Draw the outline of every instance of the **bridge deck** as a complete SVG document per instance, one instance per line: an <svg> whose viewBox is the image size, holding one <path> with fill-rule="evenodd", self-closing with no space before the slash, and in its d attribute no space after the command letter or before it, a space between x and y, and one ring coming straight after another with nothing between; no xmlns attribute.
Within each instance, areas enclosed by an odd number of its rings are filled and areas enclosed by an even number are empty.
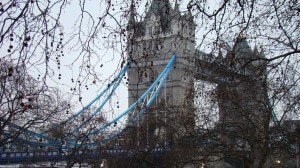
<svg viewBox="0 0 300 168"><path fill-rule="evenodd" d="M113 149L115 150L92 150L80 151L72 153L69 151L60 151L62 152L54 151L45 151L23 152L0 152L0 164L17 163L31 162L52 161L77 160L75 159L96 159L113 157L124 158L128 158L132 157L136 154L140 153L140 152L129 150L117 149ZM156 156L165 154L167 150L160 148L156 149L152 149L151 153Z"/></svg>

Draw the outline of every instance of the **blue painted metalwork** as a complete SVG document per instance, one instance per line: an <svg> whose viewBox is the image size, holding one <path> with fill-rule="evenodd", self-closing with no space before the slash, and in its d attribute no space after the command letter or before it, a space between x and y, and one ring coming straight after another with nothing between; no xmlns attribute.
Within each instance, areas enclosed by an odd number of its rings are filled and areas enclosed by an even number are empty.
<svg viewBox="0 0 300 168"><path fill-rule="evenodd" d="M77 131L85 125L99 112L100 112L100 111L111 97L121 82L123 77L127 71L129 67L128 64L123 70L117 77L115 81L117 81L113 87L111 92L110 93L101 104L92 114L89 118L80 125L74 129L71 133L73 133Z"/></svg>
<svg viewBox="0 0 300 168"><path fill-rule="evenodd" d="M161 88L165 82L170 71L176 60L176 55L173 55L168 64L157 78L147 90L143 94L140 98L126 110L114 119L103 126L100 127L96 130L88 134L88 136L91 135L96 134L103 131L114 123L121 119L124 116L128 114L134 110L137 105L144 101L147 96L148 95L152 92L157 85L157 88L150 97L145 107L142 107L141 112L130 122L128 126L133 124L140 119L142 115L146 112L146 110L152 103L158 94ZM83 145L93 146L92 145L102 144L114 138L118 135L122 133L126 128L126 127L122 129L121 129L112 135L105 139L99 142L91 143L87 143Z"/></svg>
<svg viewBox="0 0 300 168"><path fill-rule="evenodd" d="M96 109L96 110L93 114L88 120L88 121L100 111L103 107L107 101L115 91L121 82L124 75L128 70L129 68L129 64L126 64L126 65L109 85L95 98L87 105L84 107L78 112L69 118L61 122L54 127L52 127L49 129L42 131L44 132L39 133L32 131L29 130L17 125L10 122L8 122L8 125L19 130L22 130L31 136L43 139L44 140L48 141L49 142L41 143L39 144L48 145L55 145L63 143L59 140L51 138L50 137L45 135L45 133L49 132L49 131L54 129L61 125L71 121L82 113L94 103L98 100L113 86L113 90L110 92L109 97L107 97L100 107ZM79 126L78 129L76 127L76 130L78 130L84 125L88 122L85 122L85 123ZM34 143L36 142L31 142L31 144ZM74 130L73 134L75 132ZM27 140L22 140L25 141Z"/></svg>
<svg viewBox="0 0 300 168"><path fill-rule="evenodd" d="M21 138L17 138L17 140L22 141L34 146L40 145L47 146L62 146L62 140L54 139L44 135L46 133L53 129L54 129L63 124L69 122L82 113L100 98L105 93L112 87L112 89L108 96L104 100L101 105L97 108L87 120L73 130L72 130L71 134L76 132L91 120L103 107L111 97L121 82L123 77L129 68L129 64L127 64L120 72L115 78L112 83L109 84L108 87L103 90L100 94L81 110L69 118L65 120L53 127L40 133L33 132L25 129L13 123L8 124L12 126L17 129L22 129L28 134L34 137L37 137L47 141L48 142L38 142L27 140ZM170 71L176 60L176 56L174 54L167 65L161 73L153 83L141 97L125 111L109 122L88 134L86 136L97 134L103 131L114 123L119 121L123 117L133 111L141 102L145 101L146 97L151 93L151 95L148 100L147 104L142 107L141 112L130 121L128 126L131 125L140 119L142 115L146 112L146 110L151 104L155 98L158 94L161 88L165 82L168 75ZM109 141L113 138L122 133L125 128L121 129L115 133L110 136L99 142L93 143L86 143L80 145L90 146L97 145ZM67 148L71 146L77 146L78 144L73 140L69 140L65 146Z"/></svg>
<svg viewBox="0 0 300 168"><path fill-rule="evenodd" d="M69 159L73 160L80 159L89 159L93 158L98 159L110 157L129 158L134 157L134 154L139 153L136 151L120 149L102 149L100 150L81 150L73 154L70 150L60 151L46 151L42 150L38 151L16 152L0 152L0 164L5 164L28 162L28 161L32 162L51 161L63 161ZM156 148L150 151L151 152L153 156L160 156L165 155L165 154L170 151L168 149L160 148ZM74 155L71 157L73 158L68 158L69 153Z"/></svg>
<svg viewBox="0 0 300 168"><path fill-rule="evenodd" d="M91 106L94 103L98 100L109 90L111 86L115 86L114 87L112 91L109 95L109 99L119 85L121 80L122 80L124 74L128 71L129 65L130 64L126 64L126 65L114 79L101 93L88 104L75 114L69 118L64 121L63 121L56 126L57 127L65 123L69 122L78 116ZM106 99L105 103L104 101L101 106L95 110L95 111L92 116L93 116L100 111L107 101ZM52 129L54 129L54 127L51 128L47 130L42 132L43 133L50 131ZM82 126L86 124L85 122L84 124L80 126L81 127L75 130L77 130L81 128ZM117 80L117 85L112 85L116 82ZM87 120L89 121L92 117L91 117Z"/></svg>

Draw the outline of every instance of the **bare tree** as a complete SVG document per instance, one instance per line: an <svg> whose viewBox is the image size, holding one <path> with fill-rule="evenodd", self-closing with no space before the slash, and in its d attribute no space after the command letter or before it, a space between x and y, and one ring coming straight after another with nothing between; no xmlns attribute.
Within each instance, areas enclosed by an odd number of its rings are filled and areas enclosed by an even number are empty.
<svg viewBox="0 0 300 168"><path fill-rule="evenodd" d="M206 141L212 141L211 145L204 146L198 151L201 156L201 162L210 161L226 158L236 158L243 163L245 167L265 167L270 157L284 145L289 146L283 143L278 143L275 137L282 139L289 134L281 127L281 123L288 119L296 119L299 114L299 54L299 15L300 9L299 2L294 0L282 1L269 0L259 1L251 0L221 1L215 2L190 0L185 10L186 21L179 25L180 29L193 18L197 24L196 31L196 39L188 39L197 44L197 50L194 54L196 58L199 53L210 53L201 58L204 62L189 62L207 68L214 66L220 71L219 75L227 78L225 83L214 83L215 90L209 92L210 104L198 105L195 116L197 123L196 131L182 131L192 137ZM32 70L41 74L42 88L46 88L48 80L56 78L60 80L64 75L62 69L65 65L78 74L70 79L73 83L70 89L74 95L78 95L80 101L83 88L88 88L88 84L104 86L106 81L99 78L102 74L97 71L103 64L102 59L108 56L103 50L112 49L115 54L121 55L119 62L121 68L127 57L137 66L139 79L147 79L151 82L153 74L148 73L152 67L149 52L163 47L164 41L158 38L158 34L166 32L171 18L161 18L162 24L161 31L151 33L151 38L157 38L154 45L145 39L143 45L136 45L135 36L131 33L138 28L145 28L142 24L134 25L132 18L142 18L135 9L142 4L138 1L104 1L93 3L86 1L80 1L75 5L71 5L71 1L64 0L52 1L41 0L27 1L4 2L0 4L1 25L0 49L3 54L2 58L17 67L24 67L24 75ZM74 7L77 16L74 20L74 27L69 29L63 15ZM11 82L16 69L2 66L5 70L0 72L7 82ZM71 51L76 53L71 63L65 63L63 57L70 57ZM137 59L133 57L133 48L142 51ZM18 107L26 110L31 106L12 103ZM249 51L250 57L242 57L239 53ZM138 66L139 60L145 60L146 67ZM89 6L97 6L103 10L96 12ZM243 40L244 47L239 46L238 40ZM184 46L175 39L176 46ZM8 100L15 100L8 97L7 93L3 92L3 97L6 94ZM22 92L18 92L11 94L20 96ZM192 142L179 145L193 145ZM179 32L177 39L183 38ZM181 16L178 12L174 17ZM100 36L100 31L106 34ZM195 93L189 94L201 97ZM277 121L273 118L277 114ZM136 33L144 33L144 30Z"/></svg>
<svg viewBox="0 0 300 168"><path fill-rule="evenodd" d="M67 108L66 104L57 88L43 87L41 83L24 73L24 67L17 67L1 59L1 86L0 91L1 125L1 146L14 142L20 138L26 141L27 140L32 141L26 138L32 137L33 142L36 137L30 135L30 131L39 132L44 128L50 125L51 122L57 122L60 120L57 116L62 114Z"/></svg>

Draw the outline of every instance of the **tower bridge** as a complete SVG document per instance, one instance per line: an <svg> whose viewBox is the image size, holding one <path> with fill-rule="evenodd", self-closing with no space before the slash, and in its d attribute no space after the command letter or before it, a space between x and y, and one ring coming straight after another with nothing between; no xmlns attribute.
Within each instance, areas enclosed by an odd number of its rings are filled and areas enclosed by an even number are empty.
<svg viewBox="0 0 300 168"><path fill-rule="evenodd" d="M266 65L264 51L258 51L257 46L253 50L249 45L246 37L243 33L237 37L231 49L223 56L221 52L217 55L207 54L195 48L195 27L196 25L190 12L181 15L178 4L176 1L174 9L168 1L153 0L143 20L137 21L134 16L135 11L133 7L128 26L128 56L136 61L128 72L129 82L128 88L129 96L129 104L133 103L153 81L159 72L173 53L177 56L176 62L163 87L160 94L156 98L152 106L139 122L135 123L130 140L135 139L134 143L144 147L172 145L177 139L194 134L195 122L194 91L194 84L195 80L201 80L216 84L216 95L219 111L219 119L215 129L219 131L219 135L224 143L233 144L244 143L248 146L248 142L243 142L238 137L247 137L252 135L246 133L256 129L255 139L264 136L268 130L269 123L269 119L272 114L271 107L269 109L266 79ZM250 144L260 149L264 144Z"/></svg>
<svg viewBox="0 0 300 168"><path fill-rule="evenodd" d="M144 91L165 65L170 57L174 52L177 56L176 62L160 94L156 99L153 106L158 107L147 114L136 126L142 128L143 136L139 134L141 140L148 139L161 129L165 132L165 139L170 139L173 133L172 131L165 130L162 125L177 125L171 129L182 130L182 135L187 133L193 129L195 125L195 116L193 108L194 104L194 80L201 80L210 82L217 85L216 91L218 96L218 100L220 120L219 124L229 120L239 120L253 109L260 109L252 115L260 115L261 111L268 111L264 106L267 100L266 79L266 69L264 60L264 52L258 52L257 46L253 51L250 47L245 36L241 35L237 38L232 50L223 57L220 53L217 57L212 54L207 54L195 49L195 24L190 11L181 16L179 9L179 4L176 2L174 9L168 1L153 0L143 20L137 21L134 16L134 8L130 9L132 11L128 25L128 34L131 38L128 43L129 48L128 53L129 57L135 60L135 64L132 64L132 68L128 71L129 83L128 87L129 97L129 104L132 104ZM178 118L185 118L188 122L188 126L184 123L179 123ZM238 110L235 101L237 101L244 106ZM172 113L169 108L177 108L178 112ZM159 119L161 124L156 124Z"/></svg>
<svg viewBox="0 0 300 168"><path fill-rule="evenodd" d="M242 133L241 124L249 121L258 123L258 127L249 129L259 129L257 136L264 133L267 119L272 113L267 108L266 70L263 52L258 52L256 46L253 51L244 36L237 37L234 47L226 56L207 54L195 49L195 25L191 12L180 14L178 2L173 9L169 1L153 0L144 19L140 21L136 21L134 5L132 7L129 22L127 27L130 40L128 40L128 57L132 62L124 68L112 83L108 86L113 88L109 95L115 90L127 70L129 80L128 85L129 98L128 99L129 109L113 120L93 131L90 135L94 135L113 125L123 116L128 115L128 124L126 128L107 138L104 142L109 142L119 135L127 137L125 145L136 147L147 150L164 149L173 145L179 138L195 133L194 80L200 80L208 81L217 85L216 90L219 109L219 119L217 127L224 129L222 137L229 141L237 141L231 139L225 133L229 130L236 133L237 137ZM110 150L105 151L106 156L130 156L128 151L122 149L114 152ZM45 138L42 134L28 132L32 135L51 141L50 145L56 144L55 140ZM1 153L0 162L11 158ZM18 159L22 160L25 153L31 157L31 153L25 152L20 155ZM102 152L98 155L92 153L90 156L105 157ZM49 157L57 158L57 154L49 153ZM76 114L74 118L82 112L89 107L84 107L83 111ZM93 115L100 111L99 107ZM79 126L74 132L80 130ZM105 93L107 88L99 97ZM74 119L70 118L66 122ZM73 141L69 143L74 145ZM257 144L258 149L260 144Z"/></svg>

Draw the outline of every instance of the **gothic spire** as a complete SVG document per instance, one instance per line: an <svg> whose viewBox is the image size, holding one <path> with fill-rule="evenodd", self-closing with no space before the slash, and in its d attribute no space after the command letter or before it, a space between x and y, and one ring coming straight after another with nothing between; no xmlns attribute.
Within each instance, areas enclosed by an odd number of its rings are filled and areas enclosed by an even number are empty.
<svg viewBox="0 0 300 168"><path fill-rule="evenodd" d="M129 29L133 27L135 23L135 13L136 15L135 10L134 0L131 0L130 8L129 11L130 9L129 13L130 12L129 16L128 27Z"/></svg>
<svg viewBox="0 0 300 168"><path fill-rule="evenodd" d="M249 45L246 39L246 35L242 32L243 33L240 33L236 40L236 42L234 46L234 51L236 59L237 58L248 58L252 57L253 52L252 51L252 50Z"/></svg>
<svg viewBox="0 0 300 168"><path fill-rule="evenodd" d="M260 46L261 50L259 54L261 56L259 57L265 58L265 54L264 51L263 46Z"/></svg>
<svg viewBox="0 0 300 168"><path fill-rule="evenodd" d="M259 56L259 54L258 49L256 44L255 43L254 51L253 51L255 56Z"/></svg>
<svg viewBox="0 0 300 168"><path fill-rule="evenodd" d="M175 3L174 10L177 12L179 12L179 7L178 0L176 0Z"/></svg>
<svg viewBox="0 0 300 168"><path fill-rule="evenodd" d="M161 30L164 32L170 31L171 29L171 20L174 16L174 10L171 5L169 1L170 0L153 0L151 4L149 9L146 14L146 21L147 23L147 19L150 18L151 15L155 15L159 20L160 22Z"/></svg>
<svg viewBox="0 0 300 168"><path fill-rule="evenodd" d="M148 15L154 13L155 15L164 16L169 15L173 10L171 5L169 1L170 0L153 0L151 4L148 12L147 13Z"/></svg>

